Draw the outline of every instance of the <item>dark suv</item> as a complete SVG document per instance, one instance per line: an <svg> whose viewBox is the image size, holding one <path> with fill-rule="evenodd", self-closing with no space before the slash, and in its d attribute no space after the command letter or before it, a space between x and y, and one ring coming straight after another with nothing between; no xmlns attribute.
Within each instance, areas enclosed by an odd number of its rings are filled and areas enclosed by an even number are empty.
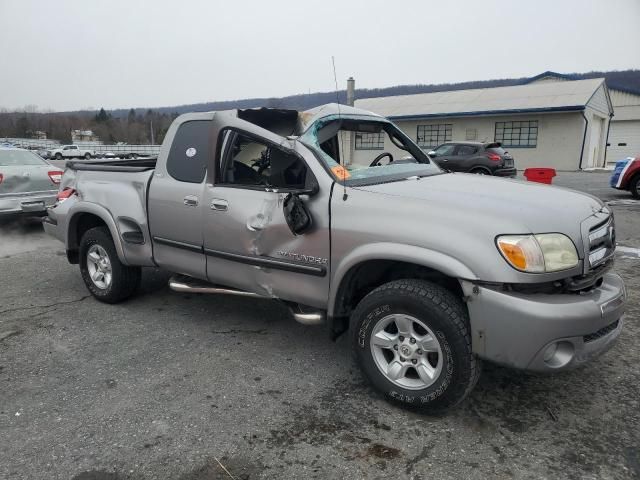
<svg viewBox="0 0 640 480"><path fill-rule="evenodd" d="M496 142L487 143L477 142L448 142L427 153L437 164L446 169L451 171L510 177L515 177L517 173L512 156L502 148L500 143Z"/></svg>

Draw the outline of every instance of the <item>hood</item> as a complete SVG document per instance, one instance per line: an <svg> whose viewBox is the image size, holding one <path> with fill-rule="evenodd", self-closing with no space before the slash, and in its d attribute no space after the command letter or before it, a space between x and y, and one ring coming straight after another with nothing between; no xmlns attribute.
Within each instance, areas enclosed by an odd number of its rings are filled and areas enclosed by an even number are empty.
<svg viewBox="0 0 640 480"><path fill-rule="evenodd" d="M559 187L530 182L511 180L488 176L458 173L449 173L435 176L356 188L376 194L420 200L453 212L472 212L481 217L509 220L515 229L518 224L524 231L502 232L506 233L533 233L556 232L569 233L565 230L570 226L574 228L584 220L605 208L603 203L597 198L587 194Z"/></svg>

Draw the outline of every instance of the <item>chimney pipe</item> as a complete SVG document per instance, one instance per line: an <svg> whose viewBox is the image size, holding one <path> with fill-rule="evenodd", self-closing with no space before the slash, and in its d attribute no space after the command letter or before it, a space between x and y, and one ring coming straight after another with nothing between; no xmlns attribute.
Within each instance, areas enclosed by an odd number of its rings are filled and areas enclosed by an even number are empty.
<svg viewBox="0 0 640 480"><path fill-rule="evenodd" d="M355 81L353 77L349 77L347 81L347 105L352 106L354 106L355 96Z"/></svg>

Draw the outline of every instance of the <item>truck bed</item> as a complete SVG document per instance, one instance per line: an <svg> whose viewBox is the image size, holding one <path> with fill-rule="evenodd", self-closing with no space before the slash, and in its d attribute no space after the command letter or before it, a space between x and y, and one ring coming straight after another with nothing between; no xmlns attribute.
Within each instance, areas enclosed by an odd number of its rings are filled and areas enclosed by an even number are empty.
<svg viewBox="0 0 640 480"><path fill-rule="evenodd" d="M66 168L78 171L91 171L114 172L141 172L155 169L157 161L157 157L139 159L119 159L80 161L79 160L69 161L66 164Z"/></svg>
<svg viewBox="0 0 640 480"><path fill-rule="evenodd" d="M147 196L149 187L156 165L157 158L143 158L145 159L76 161L68 161L60 187L73 189L78 193L58 206L49 216L59 217L61 235L73 228L73 222L69 223L76 212L76 204L80 198L82 205L80 209L84 215L93 215L98 217L108 226L115 241L119 256L125 264L144 266L154 266L147 216ZM76 244L71 244L71 248L78 248Z"/></svg>

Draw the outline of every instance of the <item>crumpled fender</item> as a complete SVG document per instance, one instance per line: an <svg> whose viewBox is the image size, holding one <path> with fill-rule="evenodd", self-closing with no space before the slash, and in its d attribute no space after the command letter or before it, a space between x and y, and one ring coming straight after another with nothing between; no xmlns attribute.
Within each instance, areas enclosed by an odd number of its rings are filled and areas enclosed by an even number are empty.
<svg viewBox="0 0 640 480"><path fill-rule="evenodd" d="M478 280L477 275L457 259L443 253L417 246L398 244L386 242L367 244L356 248L338 262L335 268L332 264L332 279L330 285L328 311L331 316L335 310L335 304L341 283L351 268L363 262L374 260L394 260L419 265L433 269L453 278L469 280Z"/></svg>

